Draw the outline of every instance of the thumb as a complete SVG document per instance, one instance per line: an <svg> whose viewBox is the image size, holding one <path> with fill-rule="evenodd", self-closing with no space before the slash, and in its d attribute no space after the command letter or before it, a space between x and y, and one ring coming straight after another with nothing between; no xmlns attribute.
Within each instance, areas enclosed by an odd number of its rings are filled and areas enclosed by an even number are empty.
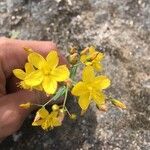
<svg viewBox="0 0 150 150"><path fill-rule="evenodd" d="M20 104L28 102L40 104L48 99L49 98L45 96L45 94L40 92L40 93L22 90L15 93L6 95L7 96L2 96L0 99L0 134L0 139L4 137L6 137L10 135L18 130L22 124L26 116L30 113L31 109L23 109L19 107Z"/></svg>

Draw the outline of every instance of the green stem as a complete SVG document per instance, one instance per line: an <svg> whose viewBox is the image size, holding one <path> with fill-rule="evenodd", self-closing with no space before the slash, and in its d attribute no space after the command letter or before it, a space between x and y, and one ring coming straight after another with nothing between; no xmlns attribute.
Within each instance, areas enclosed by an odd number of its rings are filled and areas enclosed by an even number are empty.
<svg viewBox="0 0 150 150"><path fill-rule="evenodd" d="M80 62L72 66L72 68L83 64Z"/></svg>
<svg viewBox="0 0 150 150"><path fill-rule="evenodd" d="M53 99L54 101L54 97L56 96L53 97L42 106L44 107L49 104Z"/></svg>
<svg viewBox="0 0 150 150"><path fill-rule="evenodd" d="M69 88L67 86L65 93L64 101L63 104L63 108L65 108L66 100L67 100L68 90Z"/></svg>
<svg viewBox="0 0 150 150"><path fill-rule="evenodd" d="M65 109L69 116L71 116L71 115L67 108L65 106Z"/></svg>
<svg viewBox="0 0 150 150"><path fill-rule="evenodd" d="M43 105L39 104L31 104L34 106L43 107Z"/></svg>
<svg viewBox="0 0 150 150"><path fill-rule="evenodd" d="M63 96L66 91L67 87L66 89L66 86L62 86L64 87L61 87L55 95L56 96L54 96L48 101L43 105L42 106L44 107L48 104L53 100L57 100L59 97Z"/></svg>

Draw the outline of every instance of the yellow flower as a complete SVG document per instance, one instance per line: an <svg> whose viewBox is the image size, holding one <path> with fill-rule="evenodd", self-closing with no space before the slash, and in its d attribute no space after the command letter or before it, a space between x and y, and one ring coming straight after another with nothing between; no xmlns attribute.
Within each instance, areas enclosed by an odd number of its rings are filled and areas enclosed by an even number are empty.
<svg viewBox="0 0 150 150"><path fill-rule="evenodd" d="M32 72L35 71L35 70L32 64L28 63L26 63L25 66L25 71L24 71L21 69L14 69L13 72L16 77L21 80L23 80L19 83L19 87L23 88L24 89L31 89L31 86L30 86L25 83L25 79L27 75L28 75Z"/></svg>
<svg viewBox="0 0 150 150"><path fill-rule="evenodd" d="M31 107L31 103L29 102L26 103L18 105L22 108L27 109Z"/></svg>
<svg viewBox="0 0 150 150"><path fill-rule="evenodd" d="M78 102L82 110L86 110L88 107L92 99L98 106L104 105L105 103L105 96L102 91L102 90L108 88L110 84L110 80L105 76L99 76L95 77L94 70L91 66L88 66L84 68L82 75L82 81L78 82L73 88L72 90L72 94L76 96L79 96L79 98Z"/></svg>
<svg viewBox="0 0 150 150"><path fill-rule="evenodd" d="M62 65L58 66L59 60L58 56L56 51L51 51L47 56L45 60L40 54L39 54L35 52L31 53L28 55L28 59L29 63L31 63L37 70L34 71L30 74L26 76L25 80L25 84L32 87L35 86L42 85L42 86L44 90L47 94L53 94L56 92L57 86L57 82L61 82L64 81L69 78L70 73L66 65Z"/></svg>
<svg viewBox="0 0 150 150"><path fill-rule="evenodd" d="M41 128L45 130L49 129L53 129L54 127L61 126L61 124L62 124L60 119L59 118L59 111L53 111L50 113L43 107L37 111L35 118L32 124L34 126L39 126L43 127Z"/></svg>
<svg viewBox="0 0 150 150"><path fill-rule="evenodd" d="M85 53L82 54L82 51L81 54L80 61L87 66L91 66L97 71L101 71L102 69L102 64L99 62L104 58L104 54L97 51L95 49L92 45L88 50L86 49Z"/></svg>

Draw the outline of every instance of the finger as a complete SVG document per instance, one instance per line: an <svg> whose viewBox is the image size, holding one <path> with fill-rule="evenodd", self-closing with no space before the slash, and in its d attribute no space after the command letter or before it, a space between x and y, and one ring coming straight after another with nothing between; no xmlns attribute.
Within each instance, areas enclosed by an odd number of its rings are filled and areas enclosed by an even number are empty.
<svg viewBox="0 0 150 150"><path fill-rule="evenodd" d="M23 122L26 116L30 113L31 109L23 109L19 107L20 104L25 103L30 101L32 103L36 103L40 104L47 101L47 97L45 95L34 93L36 92L30 92L23 90L21 91L1 97L0 104L0 138L5 137L6 137L11 134L15 132L19 129Z"/></svg>
<svg viewBox="0 0 150 150"><path fill-rule="evenodd" d="M23 50L23 47L27 47L31 48L36 51L42 54L42 55L46 55L50 50L55 50L57 49L56 45L52 42L46 41L28 41L16 40L12 39L0 38L0 91L1 95L0 96L6 93L5 84L6 86L6 78L9 78L12 74L12 70L16 68L23 68L24 65L27 57L27 53ZM61 64L66 63L66 61L59 53L60 59Z"/></svg>

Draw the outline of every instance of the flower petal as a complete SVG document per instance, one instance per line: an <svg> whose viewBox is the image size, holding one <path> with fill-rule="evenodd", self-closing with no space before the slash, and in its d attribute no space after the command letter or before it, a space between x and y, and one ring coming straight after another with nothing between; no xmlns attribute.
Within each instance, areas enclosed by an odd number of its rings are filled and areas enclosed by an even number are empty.
<svg viewBox="0 0 150 150"><path fill-rule="evenodd" d="M43 91L43 88L41 84L32 88L35 89L39 91Z"/></svg>
<svg viewBox="0 0 150 150"><path fill-rule="evenodd" d="M37 53L33 52L32 54L31 52L28 56L28 59L29 63L30 63L34 66L39 69L41 69L42 64L45 63L46 60L43 58L43 56Z"/></svg>
<svg viewBox="0 0 150 150"><path fill-rule="evenodd" d="M106 104L105 103L105 95L101 92L96 91L92 93L91 96L93 101L99 106Z"/></svg>
<svg viewBox="0 0 150 150"><path fill-rule="evenodd" d="M34 71L25 77L25 81L24 79L26 85L31 86L35 86L40 85L43 80L43 75L41 71L39 70L35 70L37 71Z"/></svg>
<svg viewBox="0 0 150 150"><path fill-rule="evenodd" d="M96 77L94 81L93 82L93 87L94 87L99 90L105 89L109 87L110 85L110 81L107 76L101 76L103 75Z"/></svg>
<svg viewBox="0 0 150 150"><path fill-rule="evenodd" d="M62 125L61 121L57 118L53 118L53 126L58 127L56 126L61 126Z"/></svg>
<svg viewBox="0 0 150 150"><path fill-rule="evenodd" d="M81 55L80 60L82 63L85 63L87 59L87 56L85 55Z"/></svg>
<svg viewBox="0 0 150 150"><path fill-rule="evenodd" d="M30 63L26 63L25 66L25 70L27 74L31 73L31 72L35 71L35 70L32 64Z"/></svg>
<svg viewBox="0 0 150 150"><path fill-rule="evenodd" d="M51 125L51 127L58 126L62 125L61 124L61 122L59 118L58 117L58 111L52 111L49 116L49 121Z"/></svg>
<svg viewBox="0 0 150 150"><path fill-rule="evenodd" d="M25 89L32 89L32 87L27 85L26 85L24 81L22 81L19 83L19 87Z"/></svg>
<svg viewBox="0 0 150 150"><path fill-rule="evenodd" d="M35 120L36 122L36 117L44 119L44 118L48 117L49 113L45 108L46 107L43 107L39 109L36 114Z"/></svg>
<svg viewBox="0 0 150 150"><path fill-rule="evenodd" d="M73 88L71 92L73 95L78 96L82 95L88 92L88 90L86 84L82 82L78 82Z"/></svg>
<svg viewBox="0 0 150 150"><path fill-rule="evenodd" d="M90 103L91 99L90 98L90 94L88 93L85 94L80 96L78 102L78 103L82 110L86 110L88 107Z"/></svg>
<svg viewBox="0 0 150 150"><path fill-rule="evenodd" d="M82 80L85 82L92 82L93 81L95 77L94 70L91 66L87 66L83 69L82 76Z"/></svg>
<svg viewBox="0 0 150 150"><path fill-rule="evenodd" d="M52 71L52 76L54 76L54 79L57 81L64 81L69 78L70 73L67 67L65 66L67 65L62 65L60 66L59 66Z"/></svg>
<svg viewBox="0 0 150 150"><path fill-rule="evenodd" d="M54 68L58 65L59 61L58 55L56 51L53 51L49 52L49 53L46 58L46 59L48 63L51 67L52 68Z"/></svg>
<svg viewBox="0 0 150 150"><path fill-rule="evenodd" d="M43 130L46 130L50 127L49 124L48 120L46 119L42 124L41 126Z"/></svg>
<svg viewBox="0 0 150 150"><path fill-rule="evenodd" d="M101 61L104 57L104 54L100 52L99 52L96 58L97 61Z"/></svg>
<svg viewBox="0 0 150 150"><path fill-rule="evenodd" d="M52 78L48 76L49 77L45 77L43 82L42 85L44 89L44 91L48 94L54 94L56 92L57 88L57 82Z"/></svg>
<svg viewBox="0 0 150 150"><path fill-rule="evenodd" d="M32 122L32 126L41 126L45 121L45 119L39 119L41 120L34 121Z"/></svg>
<svg viewBox="0 0 150 150"><path fill-rule="evenodd" d="M93 62L93 65L92 65L95 70L97 71L101 71L102 69L102 64L101 64L98 62Z"/></svg>
<svg viewBox="0 0 150 150"><path fill-rule="evenodd" d="M95 47L94 46L90 46L89 49L89 53L90 55L96 52Z"/></svg>
<svg viewBox="0 0 150 150"><path fill-rule="evenodd" d="M18 78L22 80L24 80L25 76L26 76L26 74L23 70L19 69L14 69L13 72L14 75Z"/></svg>

